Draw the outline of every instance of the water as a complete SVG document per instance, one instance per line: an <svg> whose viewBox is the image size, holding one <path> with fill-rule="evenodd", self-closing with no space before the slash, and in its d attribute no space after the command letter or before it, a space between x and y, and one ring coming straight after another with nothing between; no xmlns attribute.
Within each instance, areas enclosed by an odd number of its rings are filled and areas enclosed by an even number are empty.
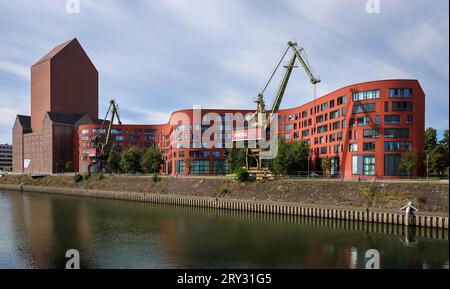
<svg viewBox="0 0 450 289"><path fill-rule="evenodd" d="M380 253L380 268L448 268L449 243L446 230L406 229L400 226L265 214L164 205L41 194L0 191L0 268L64 268L67 260L64 253L69 249L76 249L80 252L81 268L365 268L365 251L376 248Z"/></svg>

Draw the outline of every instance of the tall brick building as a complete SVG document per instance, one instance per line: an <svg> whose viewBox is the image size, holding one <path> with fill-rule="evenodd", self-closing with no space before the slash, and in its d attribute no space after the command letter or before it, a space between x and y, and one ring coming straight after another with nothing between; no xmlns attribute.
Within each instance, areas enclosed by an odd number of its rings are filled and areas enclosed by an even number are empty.
<svg viewBox="0 0 450 289"><path fill-rule="evenodd" d="M72 161L77 149L73 147L73 136L80 124L93 124L97 122L98 112L98 72L76 38L55 47L34 64L31 68L31 116L18 115L13 126L13 171L19 173L52 173L61 172L68 161Z"/></svg>

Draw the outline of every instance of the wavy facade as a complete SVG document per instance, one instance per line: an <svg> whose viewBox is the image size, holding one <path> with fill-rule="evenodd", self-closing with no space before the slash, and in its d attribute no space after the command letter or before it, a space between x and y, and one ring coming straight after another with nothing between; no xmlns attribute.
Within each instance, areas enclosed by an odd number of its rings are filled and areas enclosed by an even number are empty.
<svg viewBox="0 0 450 289"><path fill-rule="evenodd" d="M417 80L394 79L367 82L346 86L298 107L279 111L279 137L288 142L304 140L309 143L311 150L310 171L321 171L321 162L324 157L332 157L332 168L331 173L343 178L389 178L405 176L406 172L399 170L401 154L409 150L415 150L422 160L424 156L424 123L425 107L424 92ZM168 174L203 174L210 175L226 173L226 146L231 143L232 131L236 126L232 121L235 114L247 114L253 112L248 110L215 110L203 109L195 122L193 109L173 112L167 124L157 125L113 125L112 146L119 151L129 147L157 147L163 152L165 162L162 171ZM90 146L89 139L97 133L100 128L98 124L80 125L75 141L79 144L77 168L81 171L87 171L89 163L89 155L95 151ZM214 145L210 149L206 143L193 141L181 144L178 140L188 132L192 135L198 132L206 133L212 126L216 129L208 143ZM180 128L181 120L187 119L191 125L188 131ZM419 168L412 172L413 176L421 175L424 170Z"/></svg>

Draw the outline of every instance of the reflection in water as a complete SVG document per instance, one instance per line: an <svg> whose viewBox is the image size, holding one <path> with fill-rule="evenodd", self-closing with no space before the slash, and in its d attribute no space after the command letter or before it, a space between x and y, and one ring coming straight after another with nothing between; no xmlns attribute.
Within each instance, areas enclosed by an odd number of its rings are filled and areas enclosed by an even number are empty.
<svg viewBox="0 0 450 289"><path fill-rule="evenodd" d="M77 249L80 253L82 268L365 268L365 251L376 248L380 253L381 268L448 268L448 242L447 231L369 223L289 216L152 204L28 193L0 192L0 268L64 268L66 260L65 253L68 249Z"/></svg>

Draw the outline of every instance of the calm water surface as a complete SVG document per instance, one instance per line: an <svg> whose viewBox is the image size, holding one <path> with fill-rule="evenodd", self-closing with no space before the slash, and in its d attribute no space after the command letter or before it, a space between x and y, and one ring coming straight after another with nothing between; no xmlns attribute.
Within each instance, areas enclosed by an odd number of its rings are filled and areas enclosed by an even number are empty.
<svg viewBox="0 0 450 289"><path fill-rule="evenodd" d="M361 223L322 219L174 206L41 194L0 191L0 268L64 268L66 263L65 252L69 249L76 249L80 252L81 268L363 268L365 263L365 251L376 248L381 254L381 268L449 268L449 244L446 230L431 230L405 229L400 226Z"/></svg>

